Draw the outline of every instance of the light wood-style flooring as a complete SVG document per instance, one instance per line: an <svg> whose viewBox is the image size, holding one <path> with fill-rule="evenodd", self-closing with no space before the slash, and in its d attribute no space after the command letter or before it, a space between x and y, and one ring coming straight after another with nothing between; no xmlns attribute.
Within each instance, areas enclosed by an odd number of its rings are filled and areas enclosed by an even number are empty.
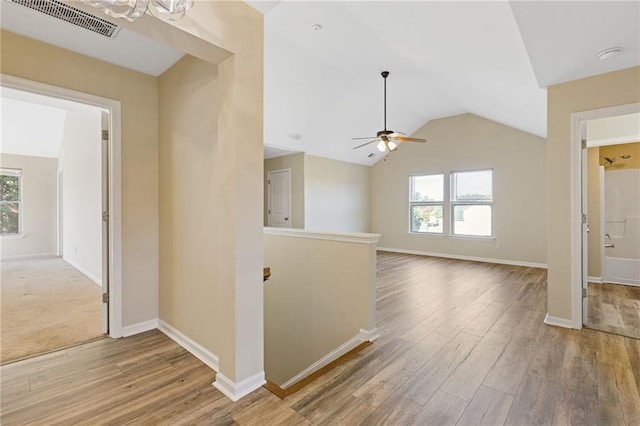
<svg viewBox="0 0 640 426"><path fill-rule="evenodd" d="M599 330L635 338L640 340L640 287L603 283L589 283L588 300L588 327Z"/></svg>
<svg viewBox="0 0 640 426"><path fill-rule="evenodd" d="M2 414L0 421L3 425L42 424L162 424L283 425L314 424L371 425L446 424L531 425L535 424L640 425L640 341L587 329L579 331L543 325L546 308L546 272L540 269L488 264L386 253L378 253L378 325L383 336L360 353L300 391L282 400L262 388L233 404L210 385L216 374L160 332L154 331L120 340L103 340L1 367Z"/></svg>

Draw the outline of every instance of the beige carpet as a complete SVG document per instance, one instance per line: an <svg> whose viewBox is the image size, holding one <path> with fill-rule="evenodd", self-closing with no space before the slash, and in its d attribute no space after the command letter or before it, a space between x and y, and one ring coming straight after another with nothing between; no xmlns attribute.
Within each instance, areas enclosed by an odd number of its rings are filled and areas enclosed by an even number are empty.
<svg viewBox="0 0 640 426"><path fill-rule="evenodd" d="M11 260L1 262L0 313L0 364L70 346L102 336L101 288L61 259L49 258L26 260Z"/></svg>

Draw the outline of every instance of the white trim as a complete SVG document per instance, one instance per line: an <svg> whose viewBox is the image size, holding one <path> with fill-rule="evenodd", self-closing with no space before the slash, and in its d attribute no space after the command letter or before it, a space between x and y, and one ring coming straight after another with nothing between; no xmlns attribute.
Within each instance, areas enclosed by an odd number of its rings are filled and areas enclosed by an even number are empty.
<svg viewBox="0 0 640 426"><path fill-rule="evenodd" d="M504 259L479 257L462 255L443 253L428 252L416 250L411 250L383 247L378 247L377 251L384 251L408 254L454 259L500 264L519 266L540 268L547 269L547 264Z"/></svg>
<svg viewBox="0 0 640 426"><path fill-rule="evenodd" d="M16 240L23 239L27 236L25 235L27 234L21 233L17 234L10 234L2 235L0 236L0 240Z"/></svg>
<svg viewBox="0 0 640 426"><path fill-rule="evenodd" d="M222 374L218 372L212 385L230 399L235 402L252 392L261 387L266 383L264 371L262 371L238 383L232 381Z"/></svg>
<svg viewBox="0 0 640 426"><path fill-rule="evenodd" d="M611 280L607 279L604 283L608 284L623 285L636 287L640 287L640 282L639 280L631 279L617 278L613 277L615 278Z"/></svg>
<svg viewBox="0 0 640 426"><path fill-rule="evenodd" d="M110 207L109 224L110 257L109 268L109 333L112 338L122 337L122 313L123 309L122 272L122 229L121 206L121 105L120 101L29 80L5 74L0 74L0 86L73 101L98 107L108 111L111 119L110 140L110 154L109 175L111 179L109 187L109 203Z"/></svg>
<svg viewBox="0 0 640 426"><path fill-rule="evenodd" d="M587 140L587 147L595 147L612 145L619 144L631 143L640 141L640 133L635 135L630 135L612 138L595 139Z"/></svg>
<svg viewBox="0 0 640 426"><path fill-rule="evenodd" d="M219 372L219 360L217 356L208 350L161 319L157 319L158 324L157 328L166 335L188 351L212 369Z"/></svg>
<svg viewBox="0 0 640 426"><path fill-rule="evenodd" d="M364 244L377 244L381 234L363 233L341 233L317 231L309 231L301 229L273 228L271 227L264 227L264 235L270 235L303 238L325 240Z"/></svg>
<svg viewBox="0 0 640 426"><path fill-rule="evenodd" d="M139 323L126 326L122 326L122 337L127 337L131 336L151 330L158 328L158 324L159 320L157 318L152 320L144 321Z"/></svg>
<svg viewBox="0 0 640 426"><path fill-rule="evenodd" d="M280 386L282 389L286 389L315 372L342 356L364 342L368 341L372 341L378 338L379 334L377 328L370 330L361 329L358 335L354 336L346 342L323 357L295 376L284 383Z"/></svg>
<svg viewBox="0 0 640 426"><path fill-rule="evenodd" d="M578 329L582 327L582 284L583 280L582 271L582 253L583 245L581 216L582 212L582 168L581 123L591 120L640 112L640 103L630 103L632 104L621 105L594 110L571 113L570 118L570 168L571 172L570 179L570 202L571 211L570 215L571 243L570 257L571 281L571 300L573 327Z"/></svg>
<svg viewBox="0 0 640 426"><path fill-rule="evenodd" d="M54 252L50 252L52 253L48 253L32 254L26 255L6 256L8 257L1 256L0 259L1 261L18 260L41 259L39 258L53 258L60 257Z"/></svg>
<svg viewBox="0 0 640 426"><path fill-rule="evenodd" d="M359 337L362 342L367 341L372 342L376 340L380 337L380 333L378 329L376 328L375 328L371 330L360 329L359 336Z"/></svg>
<svg viewBox="0 0 640 426"><path fill-rule="evenodd" d="M548 325L561 327L570 329L575 328L579 329L582 328L581 326L577 327L574 326L574 320L551 316L547 313L543 322Z"/></svg>
<svg viewBox="0 0 640 426"><path fill-rule="evenodd" d="M63 256L63 260L88 278L96 284L101 287L102 287L102 279L98 278L82 267L77 263Z"/></svg>
<svg viewBox="0 0 640 426"><path fill-rule="evenodd" d="M602 277L596 277L588 276L588 282L595 283L601 283L603 282Z"/></svg>

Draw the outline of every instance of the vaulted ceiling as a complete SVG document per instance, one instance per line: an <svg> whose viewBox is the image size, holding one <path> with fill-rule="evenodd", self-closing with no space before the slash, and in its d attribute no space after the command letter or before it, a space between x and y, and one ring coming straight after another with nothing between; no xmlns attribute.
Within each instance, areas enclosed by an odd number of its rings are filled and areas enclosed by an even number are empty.
<svg viewBox="0 0 640 426"><path fill-rule="evenodd" d="M374 147L355 150L351 137L372 136L383 127L383 99L381 71L389 70L387 124L390 129L411 134L431 119L468 112L541 136L546 136L546 86L640 64L640 3L633 1L534 1L459 2L455 1L291 1L246 1L265 14L264 125L264 143L285 152L298 151L363 164L374 164L379 158ZM2 28L154 75L159 75L183 54L123 28L118 35L124 43L118 45L99 43L86 31L31 11L11 10L19 6L2 1ZM619 55L602 60L597 53L612 47L621 47ZM198 13L197 3L189 13Z"/></svg>

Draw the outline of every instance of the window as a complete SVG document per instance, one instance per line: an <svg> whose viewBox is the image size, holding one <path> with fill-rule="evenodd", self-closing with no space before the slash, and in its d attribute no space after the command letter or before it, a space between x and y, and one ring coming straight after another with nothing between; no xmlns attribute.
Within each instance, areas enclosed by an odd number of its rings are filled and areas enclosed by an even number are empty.
<svg viewBox="0 0 640 426"><path fill-rule="evenodd" d="M492 170L479 170L481 171L451 172L451 187L452 235L487 236L492 236L492 204L493 200L492 187Z"/></svg>
<svg viewBox="0 0 640 426"><path fill-rule="evenodd" d="M492 237L492 209L493 197L492 170L479 170L474 171L450 172L450 182L445 181L444 174L436 174L416 175L410 177L410 196L409 203L410 225L410 233L427 234L444 234L458 236Z"/></svg>
<svg viewBox="0 0 640 426"><path fill-rule="evenodd" d="M443 234L444 180L444 174L433 174L431 175L410 176L410 231L417 233L428 233Z"/></svg>
<svg viewBox="0 0 640 426"><path fill-rule="evenodd" d="M19 235L21 232L21 193L22 189L21 174L21 170L15 169L0 169L0 235Z"/></svg>

